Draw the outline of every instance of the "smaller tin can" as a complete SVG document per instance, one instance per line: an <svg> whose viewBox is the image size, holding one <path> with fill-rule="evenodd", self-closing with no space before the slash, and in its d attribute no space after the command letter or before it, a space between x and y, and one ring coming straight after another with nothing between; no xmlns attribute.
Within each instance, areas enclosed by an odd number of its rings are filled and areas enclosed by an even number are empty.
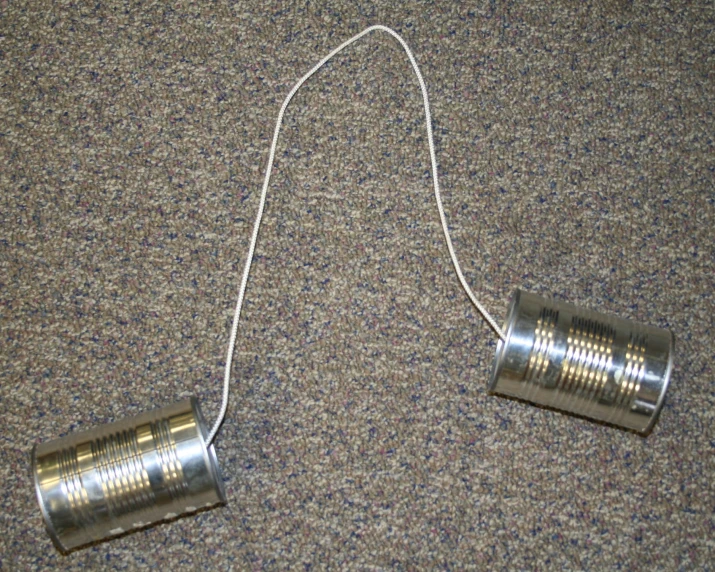
<svg viewBox="0 0 715 572"><path fill-rule="evenodd" d="M506 339L498 343L489 386L490 391L573 413L647 434L653 427L661 410L672 372L674 339L670 331L577 307L571 304L549 300L517 289L512 298L504 328Z"/></svg>

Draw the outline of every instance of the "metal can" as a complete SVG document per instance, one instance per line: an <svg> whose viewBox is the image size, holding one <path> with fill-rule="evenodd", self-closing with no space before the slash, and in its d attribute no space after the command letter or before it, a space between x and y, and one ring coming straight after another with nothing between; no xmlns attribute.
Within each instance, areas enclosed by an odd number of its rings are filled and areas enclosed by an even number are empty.
<svg viewBox="0 0 715 572"><path fill-rule="evenodd" d="M206 443L207 430L196 399L192 397L168 406L35 446L32 452L32 467L37 497L48 531L57 547L63 552L163 520L225 502L225 494L213 445Z"/></svg>
<svg viewBox="0 0 715 572"><path fill-rule="evenodd" d="M672 371L674 338L670 331L577 307L571 304L549 300L517 289L512 298L504 328L506 339L498 343L489 386L490 391L573 413L647 434L655 424L663 404Z"/></svg>

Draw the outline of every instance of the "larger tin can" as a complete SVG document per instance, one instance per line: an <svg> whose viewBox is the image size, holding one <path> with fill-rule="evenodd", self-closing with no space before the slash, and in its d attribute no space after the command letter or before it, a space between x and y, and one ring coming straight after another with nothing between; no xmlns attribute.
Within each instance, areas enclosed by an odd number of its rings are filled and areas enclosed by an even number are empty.
<svg viewBox="0 0 715 572"><path fill-rule="evenodd" d="M83 545L186 513L225 502L225 494L213 445L206 443L206 427L196 399L192 398L129 418L37 445L32 450L32 464L37 498L49 533L58 548L64 552Z"/></svg>

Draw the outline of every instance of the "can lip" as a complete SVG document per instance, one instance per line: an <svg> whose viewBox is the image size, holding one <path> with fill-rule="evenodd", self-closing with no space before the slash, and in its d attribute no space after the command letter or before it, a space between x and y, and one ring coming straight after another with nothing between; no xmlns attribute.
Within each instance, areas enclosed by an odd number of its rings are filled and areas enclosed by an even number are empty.
<svg viewBox="0 0 715 572"><path fill-rule="evenodd" d="M37 452L38 444L36 443L32 446L31 457L31 468L36 496L42 514L45 527L51 539L55 545L61 552L66 554L70 551L61 541L53 525L48 512L47 511L41 491L37 470Z"/></svg>
<svg viewBox="0 0 715 572"><path fill-rule="evenodd" d="M667 367L661 391L649 423L641 432L645 437L651 432L658 420L665 400L666 395L671 379L672 370L674 365L674 353L675 339L672 331L668 330L670 338L668 361Z"/></svg>
<svg viewBox="0 0 715 572"><path fill-rule="evenodd" d="M225 489L215 449L212 443L207 443L206 440L208 433L207 426L196 396L190 398L191 405L198 423L201 436L201 443L205 453L209 461L209 468L215 484L219 498L221 503L227 503Z"/></svg>
<svg viewBox="0 0 715 572"><path fill-rule="evenodd" d="M496 387L503 364L503 360L506 348L509 344L513 331L516 315L516 311L520 301L522 290L517 288L512 295L506 318L503 327L505 334L505 340L499 338L496 349L490 379L488 383L488 390L491 394L496 391Z"/></svg>

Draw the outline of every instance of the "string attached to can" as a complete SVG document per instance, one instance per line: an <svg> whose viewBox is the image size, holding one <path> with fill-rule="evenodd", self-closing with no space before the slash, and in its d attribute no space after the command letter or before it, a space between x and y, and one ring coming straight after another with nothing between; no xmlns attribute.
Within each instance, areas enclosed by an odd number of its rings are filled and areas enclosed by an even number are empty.
<svg viewBox="0 0 715 572"><path fill-rule="evenodd" d="M441 198L429 100L426 85L416 60L411 50L403 38L391 28L381 25L373 25L341 44L321 60L297 82L287 95L281 106L276 123L263 183L258 210L254 224L248 253L244 268L235 309L227 355L224 377L223 393L220 411L208 437L209 442L213 441L224 419L228 406L231 378L231 370L240 316L248 280L262 219L280 131L284 115L291 100L303 84L337 54L358 40L374 31L386 32L397 40L404 50L417 77L423 100L435 198L445 238L452 262L460 283L473 304L501 340L505 340L505 335L494 319L480 302L472 291L464 276L453 246Z"/></svg>

